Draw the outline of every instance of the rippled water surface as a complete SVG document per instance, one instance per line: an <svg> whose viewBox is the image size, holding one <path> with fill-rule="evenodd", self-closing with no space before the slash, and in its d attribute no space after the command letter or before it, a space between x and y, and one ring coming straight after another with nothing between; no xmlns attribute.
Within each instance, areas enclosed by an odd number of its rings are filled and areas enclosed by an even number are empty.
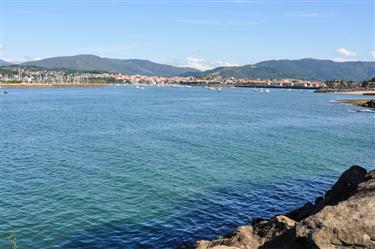
<svg viewBox="0 0 375 249"><path fill-rule="evenodd" d="M1 199L0 248L11 248L7 237L16 233L18 247L22 249L70 248L174 248L192 243L198 239L212 239L255 217L268 217L291 209L323 193L343 170L354 163L374 168L374 115L369 113L355 113L347 111L358 107L337 104L331 100L357 97L346 95L317 94L310 92L272 90L267 95L250 89L224 89L221 93L200 88L147 88L143 90L130 87L110 87L89 89L10 89L7 95L1 94Z"/></svg>

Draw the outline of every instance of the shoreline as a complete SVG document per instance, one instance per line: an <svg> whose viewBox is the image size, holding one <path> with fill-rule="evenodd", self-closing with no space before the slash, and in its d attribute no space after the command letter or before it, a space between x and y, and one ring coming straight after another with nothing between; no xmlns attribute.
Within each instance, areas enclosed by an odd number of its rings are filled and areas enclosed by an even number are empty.
<svg viewBox="0 0 375 249"><path fill-rule="evenodd" d="M106 87L109 85L107 84L0 84L0 89L20 88L89 88Z"/></svg>
<svg viewBox="0 0 375 249"><path fill-rule="evenodd" d="M344 171L335 184L326 192L324 196L317 197L314 203L309 202L300 207L285 214L277 215L270 219L258 218L252 220L250 225L241 226L231 233L211 241L205 240L197 241L196 245L190 249L225 249L277 249L281 248L288 249L301 249L330 248L335 249L344 248L375 248L375 242L374 238L375 230L375 208L373 204L375 201L375 170L368 171L360 166L352 165L348 170Z"/></svg>
<svg viewBox="0 0 375 249"><path fill-rule="evenodd" d="M375 90L348 90L326 89L321 89L314 87L304 87L282 86L271 86L267 85L263 86L259 85L216 85L220 87L241 88L271 88L278 89L309 90L316 90L313 92L318 93L343 94L348 95L369 95L367 96L375 95ZM51 84L25 84L21 83L7 84L0 83L0 89L9 89L13 88L16 89L39 88L101 88L111 86L111 84ZM344 100L340 103L353 104L348 100ZM193 86L209 86L207 85L190 85ZM185 86L184 84L181 85Z"/></svg>
<svg viewBox="0 0 375 249"><path fill-rule="evenodd" d="M348 99L340 100L339 103L346 104L348 104L356 106L365 107L375 109L375 98L371 98L367 99Z"/></svg>
<svg viewBox="0 0 375 249"><path fill-rule="evenodd" d="M235 87L244 88L264 88L281 89L285 89L302 90L314 90L318 91L319 89L319 87L315 87L301 86L286 86L268 85L263 85L257 84L249 85L251 84L246 85L242 84L243 85L235 85Z"/></svg>
<svg viewBox="0 0 375 249"><path fill-rule="evenodd" d="M374 91L368 90L370 91L356 91L340 92L334 92L332 93L341 94L356 95L375 95L375 91Z"/></svg>
<svg viewBox="0 0 375 249"><path fill-rule="evenodd" d="M320 89L316 90L316 93L324 93L341 94L359 95L375 95L375 90L361 90L363 89L357 90L351 89L345 90L341 89Z"/></svg>

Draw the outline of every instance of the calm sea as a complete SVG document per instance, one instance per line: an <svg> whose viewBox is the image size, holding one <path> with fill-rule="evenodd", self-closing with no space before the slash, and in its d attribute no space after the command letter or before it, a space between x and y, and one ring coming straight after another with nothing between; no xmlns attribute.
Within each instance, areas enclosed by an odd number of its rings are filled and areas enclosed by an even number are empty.
<svg viewBox="0 0 375 249"><path fill-rule="evenodd" d="M143 90L129 86L85 89L10 89L7 95L1 94L1 149L0 248L11 248L9 235L16 234L18 248L25 249L66 248L156 248L173 248L190 244L199 239L212 239L250 221L254 217L269 217L296 207L326 191L341 172L354 163L370 168L375 166L374 126L374 114L349 112L360 107L336 104L333 100L358 97L349 95L318 94L311 92L272 90L267 94L248 89L225 89L221 92L209 91L203 88L147 88Z"/></svg>

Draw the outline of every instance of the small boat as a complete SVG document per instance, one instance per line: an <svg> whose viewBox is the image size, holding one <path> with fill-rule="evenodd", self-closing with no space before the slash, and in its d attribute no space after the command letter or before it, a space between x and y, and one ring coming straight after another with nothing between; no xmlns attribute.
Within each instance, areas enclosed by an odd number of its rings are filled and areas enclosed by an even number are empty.
<svg viewBox="0 0 375 249"><path fill-rule="evenodd" d="M266 89L265 92L268 93L271 91L268 89Z"/></svg>

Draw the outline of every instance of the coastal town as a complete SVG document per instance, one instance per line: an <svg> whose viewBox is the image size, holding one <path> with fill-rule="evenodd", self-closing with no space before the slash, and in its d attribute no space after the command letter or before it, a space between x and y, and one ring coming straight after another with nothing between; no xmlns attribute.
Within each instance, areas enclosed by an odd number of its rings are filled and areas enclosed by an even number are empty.
<svg viewBox="0 0 375 249"><path fill-rule="evenodd" d="M0 88L34 88L57 87L101 87L114 85L119 86L123 85L150 86L162 87L169 86L174 87L197 86L203 86L209 89L220 89L223 87L246 87L269 88L308 89L315 90L319 92L356 92L371 95L375 94L375 78L357 82L351 81L335 80L323 81L315 81L296 79L255 79L232 77L224 77L216 75L202 76L174 76L132 75L119 73L103 72L88 72L64 69L49 69L30 66L9 66L0 68Z"/></svg>
<svg viewBox="0 0 375 249"><path fill-rule="evenodd" d="M190 76L158 76L136 75L130 75L118 73L100 72L81 72L66 70L53 70L41 68L29 67L20 67L15 66L11 67L2 67L0 77L1 86L5 87L9 86L30 87L44 86L45 87L57 85L61 86L80 85L91 85L96 86L114 84L114 85L125 84L142 84L160 86L168 85L171 86L209 86L252 87L275 87L296 88L317 89L325 86L325 83L320 81L313 81L290 79L250 79L230 77L227 78L219 76L198 77Z"/></svg>

